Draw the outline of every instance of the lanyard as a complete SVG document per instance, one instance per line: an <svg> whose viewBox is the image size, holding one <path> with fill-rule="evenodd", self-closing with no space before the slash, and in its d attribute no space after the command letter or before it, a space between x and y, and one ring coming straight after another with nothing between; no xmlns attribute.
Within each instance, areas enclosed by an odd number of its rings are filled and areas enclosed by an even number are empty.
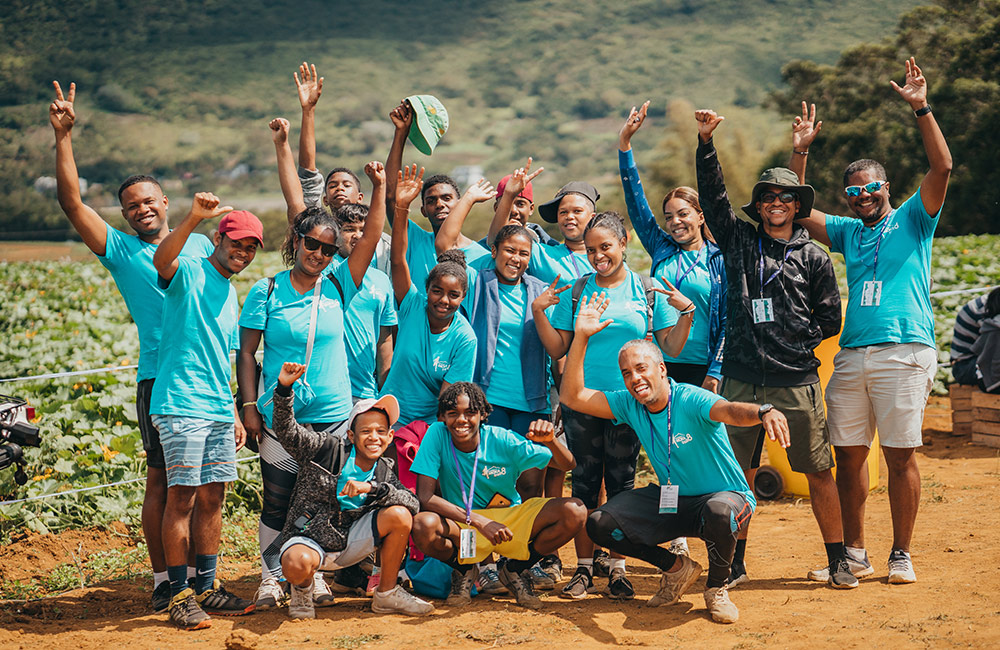
<svg viewBox="0 0 1000 650"><path fill-rule="evenodd" d="M758 266L760 282L760 294L763 298L763 289L781 273L786 262L792 251L792 250L787 247L786 248L784 257L779 265L777 270L765 281L764 278L764 256L762 246L762 240L758 237L758 245L759 255Z"/></svg>
<svg viewBox="0 0 1000 650"><path fill-rule="evenodd" d="M683 259L682 252L684 251L678 251L677 256L677 265L675 275L674 287L678 289L680 288L682 282L699 264L705 251L706 247L703 245L691 265L682 273L681 268Z"/></svg>
<svg viewBox="0 0 1000 650"><path fill-rule="evenodd" d="M666 410L667 424L667 442L666 471L666 484L670 486L670 466L672 439L671 406L673 389L668 394ZM650 455L658 462L663 463L657 456L655 444L656 437L651 418L650 420Z"/></svg>
<svg viewBox="0 0 1000 650"><path fill-rule="evenodd" d="M878 258L881 244L888 226L889 222L894 215L894 212L886 216L879 231L875 246L872 268L872 279L875 280L877 270ZM859 232L858 245L858 257L866 267L867 266L861 258L861 241L864 230L864 225Z"/></svg>
<svg viewBox="0 0 1000 650"><path fill-rule="evenodd" d="M476 449L474 463L468 492L467 492L458 459L456 449L453 442L449 440L456 472L460 482L461 491L466 513L466 521L467 525L471 525L471 515L477 471L480 445Z"/></svg>
<svg viewBox="0 0 1000 650"><path fill-rule="evenodd" d="M572 264L575 274L574 279L581 277L581 275L575 253L567 245L567 249L569 253L569 258Z"/></svg>

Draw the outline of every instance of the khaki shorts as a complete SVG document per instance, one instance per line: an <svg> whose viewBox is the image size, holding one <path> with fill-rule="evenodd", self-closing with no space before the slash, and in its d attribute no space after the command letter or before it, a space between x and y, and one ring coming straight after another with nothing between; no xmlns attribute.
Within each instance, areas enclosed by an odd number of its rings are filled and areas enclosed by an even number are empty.
<svg viewBox="0 0 1000 650"><path fill-rule="evenodd" d="M871 446L877 428L882 447L894 448L916 448L922 445L922 422L928 396L932 387L937 365L937 356L934 348L918 343L906 343L842 349L834 358L834 371L828 386L826 401L830 425L830 439L835 446Z"/></svg>
<svg viewBox="0 0 1000 650"><path fill-rule="evenodd" d="M819 382L803 386L781 387L771 387L757 386L727 377L723 379L721 395L730 401L760 404L770 403L787 418L790 435L790 445L786 450L790 467L794 471L808 474L821 472L834 466L829 433L824 411L822 389ZM761 451L765 434L762 424L747 427L726 425L731 445L736 458L743 470L759 467Z"/></svg>

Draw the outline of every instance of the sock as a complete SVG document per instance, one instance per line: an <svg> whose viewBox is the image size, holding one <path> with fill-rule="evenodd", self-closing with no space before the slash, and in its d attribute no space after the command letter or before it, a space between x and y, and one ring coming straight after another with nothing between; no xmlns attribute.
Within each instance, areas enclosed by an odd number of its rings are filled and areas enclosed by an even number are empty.
<svg viewBox="0 0 1000 650"><path fill-rule="evenodd" d="M612 558L610 561L610 566L611 570L618 568L624 570L625 568L626 560L623 558Z"/></svg>
<svg viewBox="0 0 1000 650"><path fill-rule="evenodd" d="M845 550L848 557L855 560L859 562L864 562L866 558L866 552L864 548L855 547L851 547L845 546Z"/></svg>
<svg viewBox="0 0 1000 650"><path fill-rule="evenodd" d="M168 579L170 584L171 597L175 596L187 588L187 565L169 566L167 568Z"/></svg>
<svg viewBox="0 0 1000 650"><path fill-rule="evenodd" d="M191 566L186 566L186 577L187 585L193 589L195 586L196 571L195 567Z"/></svg>
<svg viewBox="0 0 1000 650"><path fill-rule="evenodd" d="M593 576L593 558L578 558L578 570L581 569L585 570L589 575Z"/></svg>
<svg viewBox="0 0 1000 650"><path fill-rule="evenodd" d="M745 552L747 540L745 539L737 539L736 546L732 562L733 565L743 566L745 562Z"/></svg>
<svg viewBox="0 0 1000 650"><path fill-rule="evenodd" d="M484 564L480 564L480 568L483 570L490 570L497 571L497 564L494 562Z"/></svg>
<svg viewBox="0 0 1000 650"><path fill-rule="evenodd" d="M846 559L845 547L843 542L839 542L835 543L825 543L824 546L825 546L829 565L833 565L838 559Z"/></svg>
<svg viewBox="0 0 1000 650"><path fill-rule="evenodd" d="M535 550L533 543L528 545L529 557L525 560L507 560L507 564L508 570L519 574L535 565L543 556Z"/></svg>
<svg viewBox="0 0 1000 650"><path fill-rule="evenodd" d="M196 555L196 567L195 590L197 594L201 594L213 587L215 577L217 561L217 554L210 555Z"/></svg>
<svg viewBox="0 0 1000 650"><path fill-rule="evenodd" d="M157 572L153 571L154 583L154 590L161 584L168 581L169 579L167 571Z"/></svg>

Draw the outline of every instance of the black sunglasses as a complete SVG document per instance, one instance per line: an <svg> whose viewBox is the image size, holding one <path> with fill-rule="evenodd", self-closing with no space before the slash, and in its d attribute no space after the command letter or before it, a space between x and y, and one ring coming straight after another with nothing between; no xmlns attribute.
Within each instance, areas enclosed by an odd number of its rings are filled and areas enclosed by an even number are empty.
<svg viewBox="0 0 1000 650"><path fill-rule="evenodd" d="M798 195L796 193L789 191L785 191L778 193L772 191L770 192L765 192L759 196L759 200L764 204L771 203L776 199L780 199L784 203L790 203L798 199Z"/></svg>
<svg viewBox="0 0 1000 650"><path fill-rule="evenodd" d="M307 235L300 233L298 233L302 239L305 248L311 252L321 248L321 254L326 257L332 257L337 252L337 248L336 244L327 244Z"/></svg>

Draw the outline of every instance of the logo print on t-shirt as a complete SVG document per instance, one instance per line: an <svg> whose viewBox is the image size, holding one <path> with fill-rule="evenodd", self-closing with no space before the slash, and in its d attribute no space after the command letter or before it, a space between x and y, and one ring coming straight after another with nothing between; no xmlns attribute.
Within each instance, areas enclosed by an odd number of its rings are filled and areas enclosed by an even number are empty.
<svg viewBox="0 0 1000 650"><path fill-rule="evenodd" d="M482 476L485 478L495 478L501 476L505 476L507 472L507 468L498 466L485 466L482 471Z"/></svg>
<svg viewBox="0 0 1000 650"><path fill-rule="evenodd" d="M674 446L678 447L684 444L690 443L693 439L693 436L690 434L681 433L679 434L673 434L673 440Z"/></svg>
<svg viewBox="0 0 1000 650"><path fill-rule="evenodd" d="M451 365L447 360L443 360L439 357L435 357L433 361L433 368L438 371L442 371L446 372L450 369Z"/></svg>

